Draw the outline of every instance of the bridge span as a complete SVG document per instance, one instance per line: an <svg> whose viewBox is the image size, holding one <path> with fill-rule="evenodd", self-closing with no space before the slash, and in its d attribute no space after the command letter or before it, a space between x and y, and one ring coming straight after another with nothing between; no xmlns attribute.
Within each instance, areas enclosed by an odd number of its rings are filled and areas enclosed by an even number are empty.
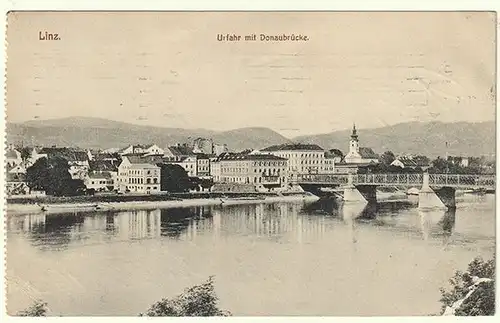
<svg viewBox="0 0 500 323"><path fill-rule="evenodd" d="M450 208L455 207L455 193L456 189L475 189L494 190L496 183L496 175L490 175L437 174L421 173L419 174L393 174L313 174L301 175L297 177L297 184L304 186L337 186L344 191L343 197L345 202L369 202L376 201L376 186L390 186L410 188L419 188L419 207L423 208L434 207L446 207Z"/></svg>

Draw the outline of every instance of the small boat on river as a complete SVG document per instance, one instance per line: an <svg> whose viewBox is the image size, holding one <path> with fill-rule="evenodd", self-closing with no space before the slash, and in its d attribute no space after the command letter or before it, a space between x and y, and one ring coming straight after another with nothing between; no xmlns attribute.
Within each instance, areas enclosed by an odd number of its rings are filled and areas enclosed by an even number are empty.
<svg viewBox="0 0 500 323"><path fill-rule="evenodd" d="M266 197L253 196L250 196L246 197L225 197L221 198L221 203L224 204L243 204L246 202L254 203L256 202L265 201Z"/></svg>
<svg viewBox="0 0 500 323"><path fill-rule="evenodd" d="M105 203L98 204L98 203L75 204L55 204L39 205L42 211L47 212L61 212L68 211L66 212L81 211L107 210L113 209L112 205Z"/></svg>

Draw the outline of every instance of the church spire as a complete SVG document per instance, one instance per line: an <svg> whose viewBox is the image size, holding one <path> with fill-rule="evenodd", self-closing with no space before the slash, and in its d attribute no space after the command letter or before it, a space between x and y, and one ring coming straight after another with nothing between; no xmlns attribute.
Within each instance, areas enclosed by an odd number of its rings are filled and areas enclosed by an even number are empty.
<svg viewBox="0 0 500 323"><path fill-rule="evenodd" d="M358 138L357 132L356 128L355 123L353 123L353 127L351 137L352 140L356 140L357 142Z"/></svg>

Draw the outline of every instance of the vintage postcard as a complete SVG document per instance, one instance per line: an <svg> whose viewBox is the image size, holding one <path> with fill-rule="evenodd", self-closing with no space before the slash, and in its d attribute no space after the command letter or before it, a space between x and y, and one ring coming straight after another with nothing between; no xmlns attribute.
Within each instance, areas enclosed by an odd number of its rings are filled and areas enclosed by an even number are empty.
<svg viewBox="0 0 500 323"><path fill-rule="evenodd" d="M6 309L10 316L483 316L495 314L496 64L496 12L36 12L14 11L7 14L6 128L5 171Z"/></svg>

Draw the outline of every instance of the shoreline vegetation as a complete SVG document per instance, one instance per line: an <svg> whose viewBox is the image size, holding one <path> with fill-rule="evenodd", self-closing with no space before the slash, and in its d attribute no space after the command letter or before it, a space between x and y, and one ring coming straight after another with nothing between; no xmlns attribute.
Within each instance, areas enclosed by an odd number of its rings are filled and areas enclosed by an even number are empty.
<svg viewBox="0 0 500 323"><path fill-rule="evenodd" d="M439 314L432 314L428 316L493 316L495 312L495 258L486 261L477 256L469 263L466 272L456 271L454 275L449 281L450 289L440 288L441 296L441 310ZM215 316L232 316L232 312L218 308L219 299L215 292L214 281L214 276L210 276L206 282L186 289L180 294L170 299L164 298L152 304L146 312L138 314L141 316L168 316L181 317L198 316L202 317ZM17 312L16 316L51 316L47 303L37 300L29 307L24 310Z"/></svg>
<svg viewBox="0 0 500 323"><path fill-rule="evenodd" d="M10 214L21 214L42 212L49 213L59 213L81 211L101 211L166 208L219 205L255 204L264 203L287 202L301 201L312 202L316 201L320 198L310 193L235 193L231 192L225 193L204 192L202 193L178 193L147 195L128 195L108 194L89 196L61 197L50 196L34 197L16 197L7 199L7 212Z"/></svg>
<svg viewBox="0 0 500 323"><path fill-rule="evenodd" d="M167 316L174 317L205 317L228 316L232 316L232 313L226 310L223 310L218 307L219 299L215 292L214 277L210 276L206 282L185 289L182 293L170 299L164 298L159 301L152 304L146 312L137 314L141 317L147 316L154 317L163 317ZM38 317L53 316L49 308L47 303L40 300L35 300L32 305L25 309L16 313L15 316L28 317Z"/></svg>

